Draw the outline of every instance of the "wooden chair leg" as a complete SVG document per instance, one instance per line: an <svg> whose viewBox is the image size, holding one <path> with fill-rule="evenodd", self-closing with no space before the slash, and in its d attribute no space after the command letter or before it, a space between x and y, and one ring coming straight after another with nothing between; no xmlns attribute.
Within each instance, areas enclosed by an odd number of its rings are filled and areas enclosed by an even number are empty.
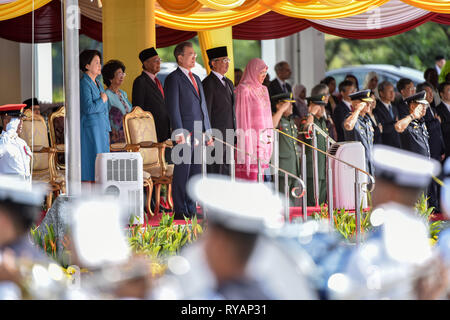
<svg viewBox="0 0 450 320"><path fill-rule="evenodd" d="M47 195L46 202L47 210L49 210L51 208L53 200L53 191L50 191Z"/></svg>
<svg viewBox="0 0 450 320"><path fill-rule="evenodd" d="M161 184L157 183L159 184L156 184L155 189L156 202L155 205L155 214L159 214L160 202Z"/></svg>
<svg viewBox="0 0 450 320"><path fill-rule="evenodd" d="M153 190L153 183L151 179L148 179L144 184L145 187L147 191L146 193L147 193L146 207L147 211L150 216L154 216L154 214L151 209L151 201Z"/></svg>
<svg viewBox="0 0 450 320"><path fill-rule="evenodd" d="M168 184L167 196L167 200L171 209L173 210L173 206L172 189L172 184L170 184L172 183Z"/></svg>

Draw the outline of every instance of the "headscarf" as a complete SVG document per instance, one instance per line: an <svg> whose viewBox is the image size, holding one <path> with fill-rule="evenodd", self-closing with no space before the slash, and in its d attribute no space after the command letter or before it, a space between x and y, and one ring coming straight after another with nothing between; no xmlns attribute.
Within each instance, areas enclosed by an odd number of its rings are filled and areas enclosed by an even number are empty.
<svg viewBox="0 0 450 320"><path fill-rule="evenodd" d="M300 84L296 84L293 89L293 96L296 101L295 103L299 116L302 118L306 116L308 112L308 107L306 101L300 97L301 92L307 88L304 85Z"/></svg>
<svg viewBox="0 0 450 320"><path fill-rule="evenodd" d="M246 67L240 82L236 89L236 109L237 141L238 149L245 150L246 153L240 152L237 153L237 163L246 165L247 174L251 171L250 164L257 164L256 156L263 160L263 164L269 162L272 154L272 142L273 130L268 130L264 131L263 138L264 142L260 142L260 135L263 130L267 128L273 128L271 107L268 89L260 83L258 79L259 75L267 66L264 61L258 58L254 58L249 61Z"/></svg>

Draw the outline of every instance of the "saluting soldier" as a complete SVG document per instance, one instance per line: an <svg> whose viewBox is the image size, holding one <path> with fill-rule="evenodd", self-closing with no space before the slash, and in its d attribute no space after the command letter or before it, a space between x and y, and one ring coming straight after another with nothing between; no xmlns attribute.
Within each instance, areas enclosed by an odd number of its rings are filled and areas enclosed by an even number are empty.
<svg viewBox="0 0 450 320"><path fill-rule="evenodd" d="M371 155L373 146L374 134L374 130L369 117L368 114L370 106L369 102L374 100L370 97L371 91L369 90L363 90L349 95L349 96L352 101L353 112L349 114L344 122L344 135L346 141L357 141L361 142L365 149L366 171L373 175L374 173L374 168L371 159Z"/></svg>
<svg viewBox="0 0 450 320"><path fill-rule="evenodd" d="M302 120L302 132L308 132L313 124L328 134L328 130L326 120L326 111L325 107L327 103L327 94L318 94L307 97L308 105L308 116ZM306 154L307 176L307 197L307 202L308 206L315 206L314 187L313 181L314 173L313 149L309 147L306 147L305 154ZM326 201L326 157L323 153L317 152L318 182L319 191L318 198L318 204L320 205ZM326 137L316 131L315 135L316 143L316 147L320 150L327 152L327 144ZM312 146L312 137L308 135L304 135L304 141ZM312 94L315 91L313 87Z"/></svg>
<svg viewBox="0 0 450 320"><path fill-rule="evenodd" d="M18 137L22 130L22 119L23 115L22 111L26 104L10 104L1 106L0 107L0 113L2 120L4 130L0 136L0 174L15 175L27 180L30 178L30 165L32 154L30 149L24 140Z"/></svg>
<svg viewBox="0 0 450 320"><path fill-rule="evenodd" d="M402 148L409 151L420 154L426 157L430 158L429 135L425 124L424 117L426 113L428 103L426 99L426 93L424 90L405 99L404 102L409 106L409 114L395 123L395 130L400 133Z"/></svg>
<svg viewBox="0 0 450 320"><path fill-rule="evenodd" d="M296 102L292 97L292 93L282 93L272 96L271 99L277 110L272 116L274 127L283 132L291 136L296 138L298 134L298 129L293 117L293 102ZM279 167L284 170L299 177L301 173L300 164L300 155L298 143L294 140L283 134L279 134ZM288 177L289 193L292 200L293 200L291 192L294 187L298 187L297 181L291 177ZM279 174L279 188L280 192L284 193L285 181L285 174L281 172Z"/></svg>

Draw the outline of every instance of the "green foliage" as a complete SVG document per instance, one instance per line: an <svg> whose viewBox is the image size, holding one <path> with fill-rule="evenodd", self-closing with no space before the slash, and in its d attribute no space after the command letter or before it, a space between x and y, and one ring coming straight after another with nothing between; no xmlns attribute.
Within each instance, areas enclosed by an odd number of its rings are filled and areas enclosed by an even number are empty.
<svg viewBox="0 0 450 320"><path fill-rule="evenodd" d="M450 51L450 26L443 25L432 22L428 22L416 28L395 36L378 39L361 40L340 38L335 36L326 35L326 63L329 70L339 68L346 66L364 64L389 64L409 67L425 71L426 68L433 67L435 62L434 59L436 55L440 54L444 55Z"/></svg>
<svg viewBox="0 0 450 320"><path fill-rule="evenodd" d="M334 227L344 239L350 242L355 242L356 238L356 214L345 210L346 209L334 209L333 212ZM361 215L362 219L361 224L361 233L363 234L371 230L370 217L371 211L364 212L361 207ZM329 221L328 208L321 204L320 212L314 214L314 219L325 219Z"/></svg>
<svg viewBox="0 0 450 320"><path fill-rule="evenodd" d="M415 206L417 213L427 221L429 225L430 238L437 240L439 232L441 231L442 223L443 222L439 220L434 222L431 221L432 214L434 210L434 207L428 207L428 199L430 199L423 194L425 193L422 193L417 202Z"/></svg>
<svg viewBox="0 0 450 320"><path fill-rule="evenodd" d="M70 252L68 249L69 245L67 236L62 242L63 249L59 251L57 244L57 238L53 229L53 225L49 225L45 224L46 232L42 232L38 227L33 226L30 231L32 240L34 244L40 248L51 258L57 262L66 269L70 264Z"/></svg>
<svg viewBox="0 0 450 320"><path fill-rule="evenodd" d="M160 261L165 261L167 257L178 254L182 248L186 245L196 241L203 232L203 228L198 222L196 216L192 219L185 218L186 224L184 225L173 225L174 216L170 216L169 214L163 213L158 226L154 227L147 225L144 227L137 225L129 229L129 243L132 249L137 253L144 254L157 259Z"/></svg>

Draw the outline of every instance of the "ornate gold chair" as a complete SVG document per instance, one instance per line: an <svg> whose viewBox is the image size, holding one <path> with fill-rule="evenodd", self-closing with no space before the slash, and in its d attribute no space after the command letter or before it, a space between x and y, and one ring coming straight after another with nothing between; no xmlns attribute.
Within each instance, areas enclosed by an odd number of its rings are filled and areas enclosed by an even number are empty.
<svg viewBox="0 0 450 320"><path fill-rule="evenodd" d="M167 185L167 198L170 208L173 208L172 193L172 181L174 165L168 165L165 160L164 152L166 147L172 147L172 143L169 141L158 143L154 118L150 112L143 111L140 107L135 106L132 111L124 116L123 121L124 130L127 148L128 151L140 152L143 158L144 172L149 173L154 185L156 198L155 213L159 213L161 190L161 185Z"/></svg>
<svg viewBox="0 0 450 320"><path fill-rule="evenodd" d="M53 200L53 196L57 195L61 192L65 193L65 181L64 176L61 171L56 169L55 158L56 150L49 146L48 132L46 123L44 119L41 115L33 115L30 109L24 112L25 116L23 119L23 128L20 137L26 141L33 153L32 166L32 180L47 183L50 189L46 200L47 208L51 207Z"/></svg>
<svg viewBox="0 0 450 320"><path fill-rule="evenodd" d="M51 147L55 149L57 153L55 157L55 162L57 169L65 170L65 142L64 138L65 118L65 107L63 106L56 111L51 114L48 121L49 128L50 134L50 139Z"/></svg>

